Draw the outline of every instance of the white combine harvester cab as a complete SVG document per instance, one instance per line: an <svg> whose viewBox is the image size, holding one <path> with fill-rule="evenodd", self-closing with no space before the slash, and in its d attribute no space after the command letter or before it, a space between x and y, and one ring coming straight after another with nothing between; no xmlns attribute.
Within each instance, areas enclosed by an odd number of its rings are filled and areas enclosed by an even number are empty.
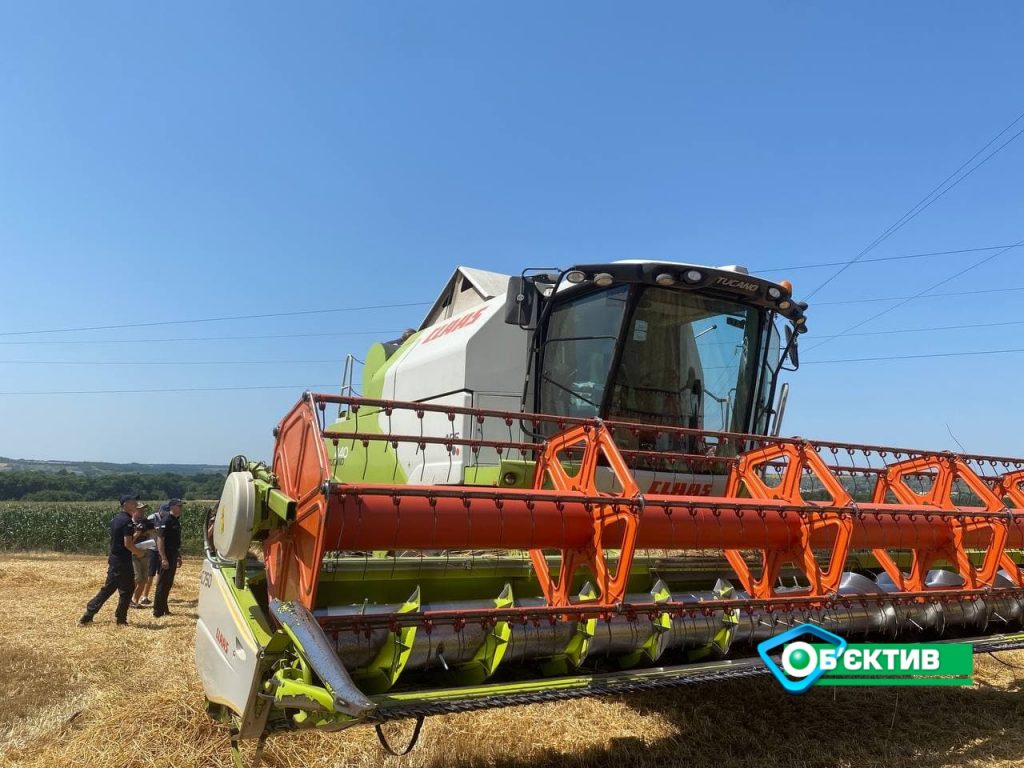
<svg viewBox="0 0 1024 768"><path fill-rule="evenodd" d="M628 261L511 276L462 267L456 270L412 338L376 346L368 358L362 395L397 401L589 418L717 432L765 434L771 427L779 368L788 354L794 357L795 337L806 329L802 305L792 300L790 284L761 280L737 266L715 268L679 263ZM531 478L490 449L454 454L442 445L415 446L399 444L395 478L413 484L490 483L493 468L503 468L494 478L508 486L528 485ZM462 418L449 423L442 414L427 414L423 421L398 412L378 417L377 429L406 434L411 430L496 441L537 442L551 432L534 433L523 421L508 426L503 420ZM643 491L707 495L722 491L724 480L691 468L687 471L640 470L636 477ZM695 438L687 445L647 430L617 438L624 448L714 455L718 447ZM790 321L784 345L774 323L780 316Z"/></svg>

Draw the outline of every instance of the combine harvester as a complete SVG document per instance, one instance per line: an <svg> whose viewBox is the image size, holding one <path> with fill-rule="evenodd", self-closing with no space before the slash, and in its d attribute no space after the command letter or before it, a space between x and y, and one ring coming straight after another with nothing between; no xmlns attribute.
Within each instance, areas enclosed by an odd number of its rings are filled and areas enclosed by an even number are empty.
<svg viewBox="0 0 1024 768"><path fill-rule="evenodd" d="M412 744L426 715L643 690L763 674L755 644L805 622L861 642L986 637L975 649L996 650L1022 646L1024 590L1014 551L1024 547L1024 460L778 437L787 389L776 385L783 366L797 367L797 338L806 331L805 304L794 301L791 286L750 276L744 269L640 261L578 266L561 272L529 271L518 278L458 268L417 332L369 349L360 396L354 395L351 358L340 395L306 393L278 425L272 466L235 457L218 510L201 577L196 656L212 716L231 725L236 762L239 741L294 729L338 730L365 723L390 720L416 718Z"/></svg>

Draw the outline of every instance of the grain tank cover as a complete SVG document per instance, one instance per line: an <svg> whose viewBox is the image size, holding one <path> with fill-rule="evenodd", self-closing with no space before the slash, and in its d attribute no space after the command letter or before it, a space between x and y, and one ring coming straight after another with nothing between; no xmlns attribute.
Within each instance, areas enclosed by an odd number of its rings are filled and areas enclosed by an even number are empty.
<svg viewBox="0 0 1024 768"><path fill-rule="evenodd" d="M420 326L421 330L448 319L469 309L482 304L495 296L504 295L510 278L506 275L467 267L459 266L455 271L442 290Z"/></svg>

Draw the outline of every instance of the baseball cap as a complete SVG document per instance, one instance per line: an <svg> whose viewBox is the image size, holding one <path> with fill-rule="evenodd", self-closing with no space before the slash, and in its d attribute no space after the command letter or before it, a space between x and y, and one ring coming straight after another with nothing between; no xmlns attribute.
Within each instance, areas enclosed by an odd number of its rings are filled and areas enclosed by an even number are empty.
<svg viewBox="0 0 1024 768"><path fill-rule="evenodd" d="M139 502L137 506L137 509L142 510L148 509L149 507L148 503L143 502Z"/></svg>
<svg viewBox="0 0 1024 768"><path fill-rule="evenodd" d="M127 501L134 500L138 500L138 496L134 494L123 494L119 496L119 501L121 505L125 504Z"/></svg>
<svg viewBox="0 0 1024 768"><path fill-rule="evenodd" d="M184 500L179 498L171 498L167 503L166 507L179 506L184 506Z"/></svg>

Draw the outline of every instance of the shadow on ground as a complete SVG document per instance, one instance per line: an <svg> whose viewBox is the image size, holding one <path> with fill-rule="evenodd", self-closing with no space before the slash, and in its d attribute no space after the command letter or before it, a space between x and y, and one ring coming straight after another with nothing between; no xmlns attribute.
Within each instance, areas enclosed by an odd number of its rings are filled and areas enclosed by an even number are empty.
<svg viewBox="0 0 1024 768"><path fill-rule="evenodd" d="M671 734L650 738L611 738L602 746L573 751L546 749L521 758L475 757L463 760L449 756L428 763L433 766L495 766L499 768L531 768L579 766L655 767L674 766L700 767L745 766L752 768L807 766L904 766L920 768L1024 762L1024 670L1001 689L983 685L967 688L817 688L802 696L787 695L770 679L728 682L722 685L639 694L619 700L637 713L662 722L656 732ZM551 728L589 728L586 722L562 723L555 719ZM429 721L423 737L429 738Z"/></svg>

